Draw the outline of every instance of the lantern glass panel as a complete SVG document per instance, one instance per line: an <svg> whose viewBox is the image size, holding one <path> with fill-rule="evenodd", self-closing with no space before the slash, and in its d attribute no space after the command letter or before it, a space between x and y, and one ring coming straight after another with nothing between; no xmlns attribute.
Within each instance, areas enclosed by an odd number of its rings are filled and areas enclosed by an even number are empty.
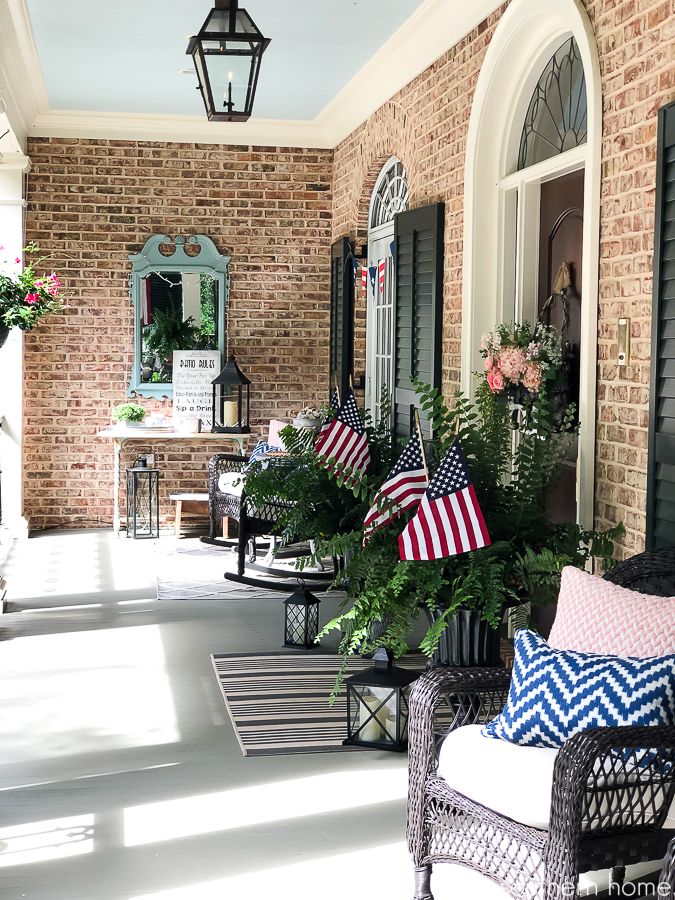
<svg viewBox="0 0 675 900"><path fill-rule="evenodd" d="M206 63L215 113L241 112L245 110L247 106L249 89L249 80L251 73L251 54L234 56L230 55L223 55L219 50L216 43L217 50L213 51L205 50L204 58ZM231 94L229 73L232 73ZM228 106L231 99L232 107Z"/></svg>
<svg viewBox="0 0 675 900"><path fill-rule="evenodd" d="M127 537L140 538L159 538L159 470L143 468L127 469Z"/></svg>
<svg viewBox="0 0 675 900"><path fill-rule="evenodd" d="M285 645L309 647L313 646L318 631L318 604L310 605L287 603L285 618Z"/></svg>
<svg viewBox="0 0 675 900"><path fill-rule="evenodd" d="M367 685L355 685L350 686L352 693L350 708L349 734L354 739L367 742L388 743L393 745L397 743L397 717L399 706L399 696L396 689L391 690L384 688Z"/></svg>

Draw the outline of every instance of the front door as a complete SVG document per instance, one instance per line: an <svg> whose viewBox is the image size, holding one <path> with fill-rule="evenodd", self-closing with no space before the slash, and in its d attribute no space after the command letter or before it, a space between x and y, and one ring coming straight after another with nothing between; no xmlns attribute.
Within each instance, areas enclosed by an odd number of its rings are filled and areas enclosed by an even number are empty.
<svg viewBox="0 0 675 900"><path fill-rule="evenodd" d="M578 418L579 390L579 367L581 344L581 294L584 173L582 169L541 184L539 252L538 309L539 319L548 325L554 325L562 336L565 349L564 364L569 384L566 400L575 404ZM576 436L569 450L561 482L549 499L549 512L554 522L577 521L577 475L578 441ZM563 284L569 281L562 294L553 294L558 276L564 277Z"/></svg>

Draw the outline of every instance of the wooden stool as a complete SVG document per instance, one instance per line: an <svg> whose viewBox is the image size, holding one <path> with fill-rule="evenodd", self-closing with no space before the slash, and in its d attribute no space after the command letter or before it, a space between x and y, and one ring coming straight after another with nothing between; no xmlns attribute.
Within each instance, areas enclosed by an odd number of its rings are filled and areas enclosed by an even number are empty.
<svg viewBox="0 0 675 900"><path fill-rule="evenodd" d="M176 502L175 528L175 538L180 540L181 532L181 521L183 510L186 512L202 512L203 504L206 504L208 513L208 505L209 497L208 493L176 493L169 496L171 500Z"/></svg>

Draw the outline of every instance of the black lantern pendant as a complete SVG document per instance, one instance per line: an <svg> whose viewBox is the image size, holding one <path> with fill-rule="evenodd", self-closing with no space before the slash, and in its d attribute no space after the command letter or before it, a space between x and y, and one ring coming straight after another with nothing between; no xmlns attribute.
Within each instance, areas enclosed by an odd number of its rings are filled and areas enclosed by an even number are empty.
<svg viewBox="0 0 675 900"><path fill-rule="evenodd" d="M262 35L246 11L238 8L238 0L215 0L215 5L197 35L190 38L187 53L192 56L199 81L199 85L209 121L245 122L250 118L256 89L261 58L270 41Z"/></svg>
<svg viewBox="0 0 675 900"><path fill-rule="evenodd" d="M342 744L371 747L402 752L407 749L408 721L408 700L411 683L420 676L420 672L396 668L387 650L379 647L374 656L374 667L348 677L344 682L347 688L347 715L348 737Z"/></svg>
<svg viewBox="0 0 675 900"><path fill-rule="evenodd" d="M127 538L159 538L159 469L148 468L144 460L138 460L135 468L127 469Z"/></svg>
<svg viewBox="0 0 675 900"><path fill-rule="evenodd" d="M284 601L285 609L285 618L284 647L301 647L308 650L316 646L315 642L319 629L319 619L318 608L321 601L310 592L304 588L297 590L288 598Z"/></svg>
<svg viewBox="0 0 675 900"><path fill-rule="evenodd" d="M250 380L244 375L236 364L235 357L231 355L222 371L212 383L212 425L211 432L216 433L250 433Z"/></svg>

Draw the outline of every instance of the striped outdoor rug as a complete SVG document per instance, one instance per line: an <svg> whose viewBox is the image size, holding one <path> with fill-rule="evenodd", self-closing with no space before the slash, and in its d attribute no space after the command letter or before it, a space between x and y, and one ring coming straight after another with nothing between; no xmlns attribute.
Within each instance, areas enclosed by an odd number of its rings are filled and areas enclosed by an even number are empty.
<svg viewBox="0 0 675 900"><path fill-rule="evenodd" d="M344 689L330 708L328 700L342 662L341 655L317 651L299 653L290 651L285 653L270 652L253 655L237 654L215 654L211 657L225 702L244 756L262 756L325 752L353 749L341 745L346 735L346 693ZM413 669L424 670L428 658L421 654L410 654L396 664ZM372 661L354 658L349 662L348 675L372 667Z"/></svg>

